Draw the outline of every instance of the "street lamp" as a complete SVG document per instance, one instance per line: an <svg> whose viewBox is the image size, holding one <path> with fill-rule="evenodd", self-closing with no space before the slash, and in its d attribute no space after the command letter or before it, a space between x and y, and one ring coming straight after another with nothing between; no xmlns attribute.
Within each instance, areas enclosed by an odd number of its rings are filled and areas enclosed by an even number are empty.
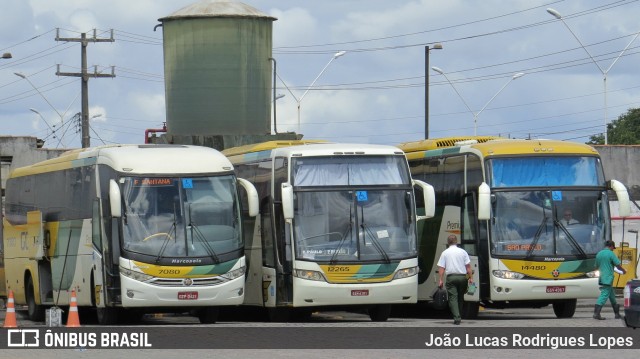
<svg viewBox="0 0 640 359"><path fill-rule="evenodd" d="M29 108L30 111L36 113L43 121L47 126L53 132L54 136L54 138L56 137L55 134L55 129L50 126L46 120L44 118L40 112L33 108ZM54 126L55 128L55 125Z"/></svg>
<svg viewBox="0 0 640 359"><path fill-rule="evenodd" d="M608 143L607 126L607 75L613 66L623 54L630 46L636 39L640 35L640 31L635 36L614 60L609 67L605 70L598 64L590 53L580 40L564 20L561 14L556 10L552 8L547 8L546 11L557 19L561 20L562 22L584 50L592 61L597 67L603 76L604 96L604 144L607 145Z"/></svg>
<svg viewBox="0 0 640 359"><path fill-rule="evenodd" d="M495 94L482 108L479 112L475 113L472 111L462 96L453 84L446 75L444 71L437 67L432 67L433 70L443 75L458 95L469 111L473 115L474 119L474 136L478 135L477 134L477 118L486 108L506 87L510 82L521 77L526 74L521 72L513 75Z"/></svg>
<svg viewBox="0 0 640 359"><path fill-rule="evenodd" d="M12 58L12 54L8 52L5 53L4 52L1 58L4 59L10 59Z"/></svg>
<svg viewBox="0 0 640 359"><path fill-rule="evenodd" d="M340 51L336 53L333 56L321 71L312 82L300 98L301 99L296 99L297 103L298 117L298 133L300 133L300 128L301 124L300 119L300 106L303 99L316 82L334 60L346 54L346 51Z"/></svg>
<svg viewBox="0 0 640 359"><path fill-rule="evenodd" d="M33 108L29 108L30 111L37 114L43 121L52 132L54 140L56 137L58 140L58 146L62 145L61 144L61 138L59 138L56 134L56 128L55 130L56 125L51 126L45 119L41 113L35 109ZM66 147L66 145L63 146Z"/></svg>
<svg viewBox="0 0 640 359"><path fill-rule="evenodd" d="M443 48L441 43L435 43L432 48L425 46L425 139L429 139L429 60L430 50L438 50Z"/></svg>
<svg viewBox="0 0 640 359"><path fill-rule="evenodd" d="M29 77L21 73L17 72L13 73L19 77L26 80L38 93L53 110L57 113L60 118L60 124L64 123L64 118L62 114L53 106L40 90L30 81Z"/></svg>

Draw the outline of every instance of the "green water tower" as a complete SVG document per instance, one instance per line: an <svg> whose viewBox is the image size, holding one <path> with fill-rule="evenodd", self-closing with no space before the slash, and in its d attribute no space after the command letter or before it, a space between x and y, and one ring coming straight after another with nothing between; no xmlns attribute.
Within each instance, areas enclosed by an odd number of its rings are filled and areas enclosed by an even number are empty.
<svg viewBox="0 0 640 359"><path fill-rule="evenodd" d="M163 29L167 133L173 135L262 135L271 133L271 109L272 61L272 24L277 19L247 5L233 0L206 0L188 6L160 19Z"/></svg>

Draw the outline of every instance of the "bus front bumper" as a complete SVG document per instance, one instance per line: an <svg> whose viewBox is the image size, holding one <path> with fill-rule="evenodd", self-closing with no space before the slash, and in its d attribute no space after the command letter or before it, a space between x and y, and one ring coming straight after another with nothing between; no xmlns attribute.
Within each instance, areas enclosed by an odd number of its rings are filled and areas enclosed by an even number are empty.
<svg viewBox="0 0 640 359"><path fill-rule="evenodd" d="M493 277L491 279L490 291L491 301L533 300L577 299L592 299L597 297L599 293L598 279L594 278L559 280L527 280L505 279Z"/></svg>
<svg viewBox="0 0 640 359"><path fill-rule="evenodd" d="M123 307L186 307L239 305L243 303L244 297L244 289L245 277L241 276L230 281L214 286L193 286L167 287L152 285L134 280L131 278L121 275L121 295Z"/></svg>
<svg viewBox="0 0 640 359"><path fill-rule="evenodd" d="M378 283L346 284L336 284L317 281L307 280L295 277L293 279L294 292L293 301L294 307L328 306L343 305L398 304L417 303L417 275L412 277L394 280L390 282Z"/></svg>

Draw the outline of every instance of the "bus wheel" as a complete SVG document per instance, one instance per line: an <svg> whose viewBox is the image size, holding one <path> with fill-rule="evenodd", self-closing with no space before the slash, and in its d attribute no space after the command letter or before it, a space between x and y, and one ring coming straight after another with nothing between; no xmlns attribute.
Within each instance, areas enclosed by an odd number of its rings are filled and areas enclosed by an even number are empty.
<svg viewBox="0 0 640 359"><path fill-rule="evenodd" d="M464 301L463 304L461 316L465 319L476 319L478 315L479 309L479 302Z"/></svg>
<svg viewBox="0 0 640 359"><path fill-rule="evenodd" d="M577 299L566 300L558 301L553 303L553 309L555 314L557 318L572 318L575 313L577 303Z"/></svg>
<svg viewBox="0 0 640 359"><path fill-rule="evenodd" d="M26 297L28 309L28 318L32 321L44 321L45 315L45 309L43 306L36 304L33 281L30 275L27 279L26 292Z"/></svg>
<svg viewBox="0 0 640 359"><path fill-rule="evenodd" d="M391 305L377 305L372 307L368 309L368 311L371 321L376 322L383 322L387 321L391 313Z"/></svg>
<svg viewBox="0 0 640 359"><path fill-rule="evenodd" d="M108 307L99 307L95 309L98 322L101 325L113 325L118 323L118 317L119 312L118 308Z"/></svg>
<svg viewBox="0 0 640 359"><path fill-rule="evenodd" d="M207 307L200 310L199 311L197 316L198 316L200 323L205 324L212 324L216 323L217 320L219 315L219 308L215 307Z"/></svg>

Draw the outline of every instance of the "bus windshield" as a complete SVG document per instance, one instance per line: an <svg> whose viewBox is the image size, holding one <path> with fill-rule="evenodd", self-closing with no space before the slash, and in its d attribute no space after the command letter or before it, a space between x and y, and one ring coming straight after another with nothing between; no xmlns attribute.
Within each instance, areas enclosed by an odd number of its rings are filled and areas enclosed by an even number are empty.
<svg viewBox="0 0 640 359"><path fill-rule="evenodd" d="M209 257L214 262L219 262L219 256L240 250L243 245L239 230L239 210L236 195L236 184L235 177L230 175L211 177L124 177L122 186L124 203L123 228L123 250L135 253L160 258L197 257Z"/></svg>
<svg viewBox="0 0 640 359"><path fill-rule="evenodd" d="M491 247L492 256L518 259L551 258L593 258L598 251L603 248L604 242L608 235L605 221L608 216L608 202L606 191L567 190L558 189L554 190L526 191L495 191L492 195L493 213Z"/></svg>
<svg viewBox="0 0 640 359"><path fill-rule="evenodd" d="M575 156L540 156L536 157L519 157L495 158L488 161L490 172L491 188L510 187L538 187L561 186L605 186L604 179L600 163L597 157Z"/></svg>
<svg viewBox="0 0 640 359"><path fill-rule="evenodd" d="M337 157L319 157L295 159L293 170L293 180L295 193L294 234L297 259L334 263L338 262L383 261L397 260L417 256L416 247L413 192L411 188L406 161L403 156L341 156Z"/></svg>

